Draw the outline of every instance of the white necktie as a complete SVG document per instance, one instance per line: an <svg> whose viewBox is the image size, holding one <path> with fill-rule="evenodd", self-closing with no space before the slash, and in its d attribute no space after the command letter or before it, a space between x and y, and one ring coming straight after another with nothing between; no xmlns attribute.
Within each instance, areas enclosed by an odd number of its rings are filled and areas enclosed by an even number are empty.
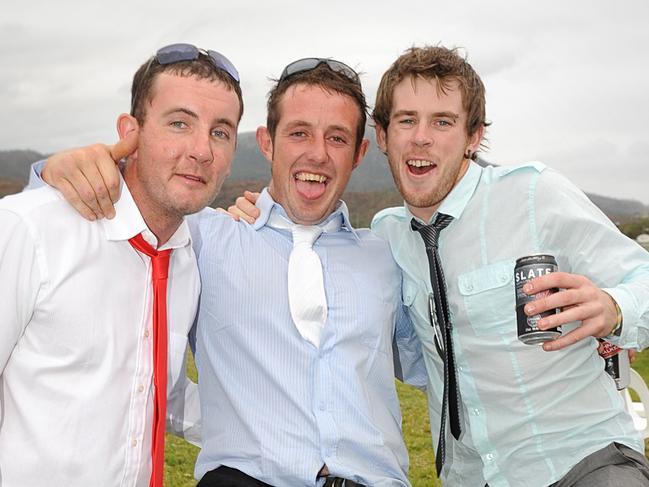
<svg viewBox="0 0 649 487"><path fill-rule="evenodd" d="M269 223L272 227L291 230L293 237L293 248L289 258L288 269L288 290L289 304L291 315L297 329L303 338L319 348L321 331L327 319L327 304L324 288L322 264L318 255L313 249L313 244L322 233L337 231L340 227L340 219L336 218L323 227L294 224L287 221L276 213L272 213Z"/></svg>

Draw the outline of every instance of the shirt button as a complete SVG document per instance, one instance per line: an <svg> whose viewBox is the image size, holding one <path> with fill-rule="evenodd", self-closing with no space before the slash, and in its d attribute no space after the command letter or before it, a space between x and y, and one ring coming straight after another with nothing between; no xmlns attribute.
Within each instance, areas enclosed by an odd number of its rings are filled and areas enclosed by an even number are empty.
<svg viewBox="0 0 649 487"><path fill-rule="evenodd" d="M137 439L135 438L133 438L131 442L131 446L134 447L138 446L137 445Z"/></svg>
<svg viewBox="0 0 649 487"><path fill-rule="evenodd" d="M490 462L494 460L494 455L490 453L485 456L486 460Z"/></svg>
<svg viewBox="0 0 649 487"><path fill-rule="evenodd" d="M140 384L137 389L138 392L141 393L144 391L144 386L141 384Z"/></svg>
<svg viewBox="0 0 649 487"><path fill-rule="evenodd" d="M479 416L480 414L480 410L476 408L473 410L473 414L476 416Z"/></svg>
<svg viewBox="0 0 649 487"><path fill-rule="evenodd" d="M473 285L471 284L467 284L466 288L468 291L472 291L473 289Z"/></svg>
<svg viewBox="0 0 649 487"><path fill-rule="evenodd" d="M325 405L324 403L320 403L319 408L321 411L325 411Z"/></svg>
<svg viewBox="0 0 649 487"><path fill-rule="evenodd" d="M506 275L502 275L501 274L500 281L504 283L505 282L507 281L507 277Z"/></svg>
<svg viewBox="0 0 649 487"><path fill-rule="evenodd" d="M149 331L147 328L144 333L144 337L147 338L149 337Z"/></svg>

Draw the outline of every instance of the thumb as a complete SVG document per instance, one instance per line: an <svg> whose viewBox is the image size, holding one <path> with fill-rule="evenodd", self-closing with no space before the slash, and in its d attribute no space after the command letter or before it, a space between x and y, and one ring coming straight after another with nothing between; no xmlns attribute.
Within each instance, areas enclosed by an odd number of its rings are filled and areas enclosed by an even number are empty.
<svg viewBox="0 0 649 487"><path fill-rule="evenodd" d="M137 127L126 134L126 135L115 144L111 146L108 146L112 159L117 163L124 158L132 154L137 149L138 145L139 136Z"/></svg>

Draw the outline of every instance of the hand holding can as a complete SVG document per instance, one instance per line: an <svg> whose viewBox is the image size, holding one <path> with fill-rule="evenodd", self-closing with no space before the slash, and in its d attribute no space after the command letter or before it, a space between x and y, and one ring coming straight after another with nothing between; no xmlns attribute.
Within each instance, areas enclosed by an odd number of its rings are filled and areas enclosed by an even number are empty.
<svg viewBox="0 0 649 487"><path fill-rule="evenodd" d="M523 287L529 280L559 270L554 256L546 254L534 254L517 259L514 272L515 277L517 328L519 340L528 345L537 345L555 339L562 334L557 328L545 330L539 330L536 323L544 317L561 312L559 308L550 310L531 316L527 316L524 310L526 304L538 298L557 292L556 287L533 295L529 295L523 291Z"/></svg>

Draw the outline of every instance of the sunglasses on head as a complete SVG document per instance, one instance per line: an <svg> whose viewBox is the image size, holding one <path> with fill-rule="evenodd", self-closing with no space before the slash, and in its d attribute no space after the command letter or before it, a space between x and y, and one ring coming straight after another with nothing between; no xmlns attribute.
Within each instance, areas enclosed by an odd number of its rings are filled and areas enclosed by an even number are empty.
<svg viewBox="0 0 649 487"><path fill-rule="evenodd" d="M202 49L191 44L181 43L176 43L160 48L156 53L149 61L144 72L145 77L154 62L156 62L160 65L169 65L181 62L191 61L195 61L201 56L205 56L213 63L216 68L225 72L238 84L240 83L239 73L232 63L223 55L215 51ZM135 104L139 96L138 92L138 96L133 96L131 102L131 113L134 113Z"/></svg>
<svg viewBox="0 0 649 487"><path fill-rule="evenodd" d="M207 50L199 48L191 44L179 43L166 46L158 50L156 55L151 59L161 65L167 65L181 62L197 60L202 55L207 57L211 60L215 67L225 72L238 83L240 82L239 73L232 63L223 55L218 52L211 50Z"/></svg>
<svg viewBox="0 0 649 487"><path fill-rule="evenodd" d="M342 74L355 83L360 85L359 75L350 67L342 62L331 59L321 58L304 58L291 63L285 67L279 79L280 83L289 77L295 74L312 70L316 68L321 64L325 64L332 70Z"/></svg>

